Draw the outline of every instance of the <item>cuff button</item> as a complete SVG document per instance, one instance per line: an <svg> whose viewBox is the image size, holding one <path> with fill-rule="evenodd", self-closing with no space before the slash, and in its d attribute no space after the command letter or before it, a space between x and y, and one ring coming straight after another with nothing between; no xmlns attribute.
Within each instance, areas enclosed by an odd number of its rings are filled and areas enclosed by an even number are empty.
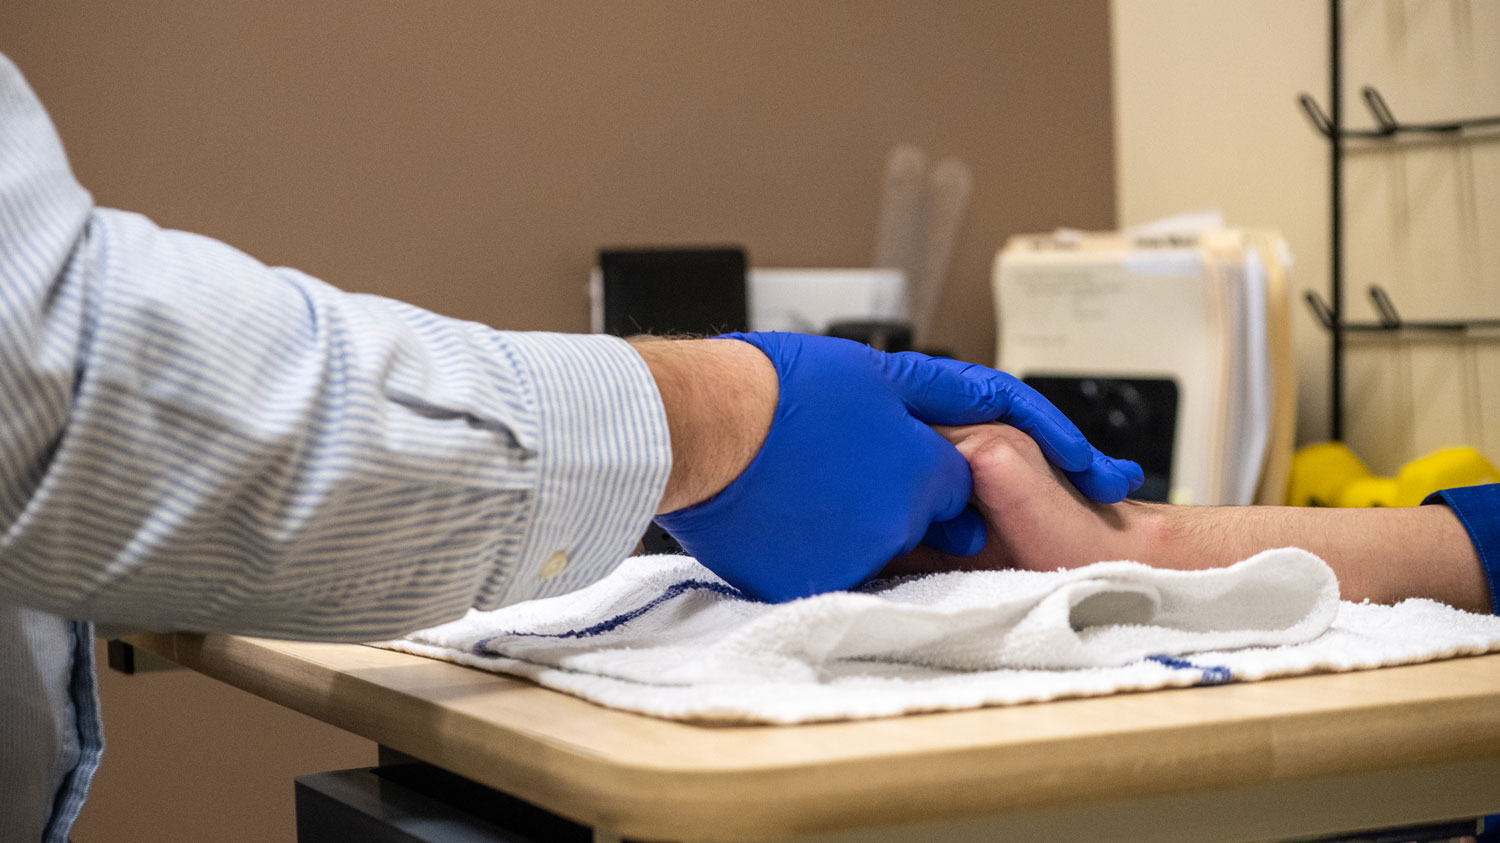
<svg viewBox="0 0 1500 843"><path fill-rule="evenodd" d="M539 579L544 580L552 579L564 571L568 563L568 558L565 550L558 550L550 555L540 568L537 575Z"/></svg>

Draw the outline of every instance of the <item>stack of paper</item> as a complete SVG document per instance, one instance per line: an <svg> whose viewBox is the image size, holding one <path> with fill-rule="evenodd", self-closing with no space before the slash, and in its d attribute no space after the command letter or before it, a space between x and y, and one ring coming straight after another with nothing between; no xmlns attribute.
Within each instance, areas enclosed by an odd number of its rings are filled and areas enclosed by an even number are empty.
<svg viewBox="0 0 1500 843"><path fill-rule="evenodd" d="M1197 504L1282 503L1294 432L1295 405L1287 279L1290 257L1284 242L1275 233L1177 222L1155 228L1113 233L1062 232L1013 238L997 258L994 280L1000 338L999 367L1025 379L1065 411L1103 451L1140 461L1148 476L1140 498Z"/></svg>

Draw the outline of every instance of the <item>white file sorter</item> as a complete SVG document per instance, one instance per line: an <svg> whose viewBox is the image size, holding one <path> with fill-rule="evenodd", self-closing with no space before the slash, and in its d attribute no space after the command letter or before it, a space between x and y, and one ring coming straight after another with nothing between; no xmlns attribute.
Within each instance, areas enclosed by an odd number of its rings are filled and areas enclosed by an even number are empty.
<svg viewBox="0 0 1500 843"><path fill-rule="evenodd" d="M1275 234L1212 227L1198 232L1141 235L1073 232L1013 238L997 257L994 278L1000 340L998 366L1026 380L1066 412L1103 451L1140 462L1148 475L1139 498L1198 504L1279 502L1290 452L1295 410L1286 285L1287 251Z"/></svg>

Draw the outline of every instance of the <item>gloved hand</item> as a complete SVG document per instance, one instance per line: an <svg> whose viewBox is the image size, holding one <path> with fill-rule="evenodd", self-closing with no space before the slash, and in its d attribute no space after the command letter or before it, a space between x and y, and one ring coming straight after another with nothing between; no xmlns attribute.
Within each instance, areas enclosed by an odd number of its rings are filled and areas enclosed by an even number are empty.
<svg viewBox="0 0 1500 843"><path fill-rule="evenodd" d="M775 417L760 451L736 480L709 500L655 519L692 555L732 585L758 599L780 601L855 586L922 541L953 555L972 555L985 545L984 521L968 505L972 482L966 460L927 424L959 425L999 420L1026 431L1088 497L1114 503L1142 482L1139 466L1100 455L1058 409L1012 376L980 366L913 353L887 354L845 339L782 333L740 333L719 338L749 342L768 356L778 373L780 388Z"/></svg>

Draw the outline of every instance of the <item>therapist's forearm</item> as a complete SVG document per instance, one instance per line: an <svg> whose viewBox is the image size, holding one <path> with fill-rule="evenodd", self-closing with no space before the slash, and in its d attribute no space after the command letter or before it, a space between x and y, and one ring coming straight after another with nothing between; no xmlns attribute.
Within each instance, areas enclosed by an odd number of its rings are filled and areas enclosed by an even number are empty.
<svg viewBox="0 0 1500 843"><path fill-rule="evenodd" d="M765 440L775 413L779 389L776 371L768 358L751 344L730 340L678 340L638 338L631 341L655 378L667 417L673 462L666 489L656 512L670 512L704 501L721 491L749 465Z"/></svg>

